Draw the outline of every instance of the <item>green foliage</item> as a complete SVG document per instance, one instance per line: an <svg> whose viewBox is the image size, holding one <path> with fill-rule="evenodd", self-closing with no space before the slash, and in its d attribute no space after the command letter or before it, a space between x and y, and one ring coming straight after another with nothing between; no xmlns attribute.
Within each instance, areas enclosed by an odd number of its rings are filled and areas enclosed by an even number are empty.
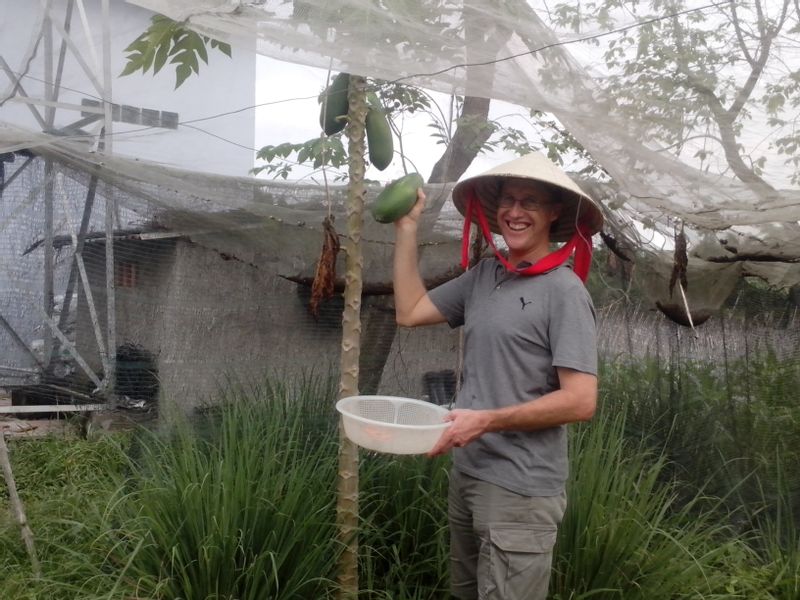
<svg viewBox="0 0 800 600"><path fill-rule="evenodd" d="M129 45L125 49L127 62L120 76L126 76L140 70L143 74L152 69L154 76L168 63L175 65L176 81L176 90L193 73L199 73L200 64L198 58L208 65L208 52L207 47L218 50L229 57L231 56L231 48L229 44L199 34L187 28L185 24L176 22L162 15L154 15L151 20L151 25Z"/></svg>
<svg viewBox="0 0 800 600"><path fill-rule="evenodd" d="M754 357L738 359L725 366L695 361L691 363L667 362L648 358L632 363L604 364L601 373L604 401L611 408L625 409L628 414L628 434L631 438L646 439L653 449L662 449L669 461L669 476L683 481L688 495L698 488L724 499L731 511L742 505L760 507L765 502L770 505L779 495L780 481L800 482L800 412L793 401L794 391L800 387L800 366L795 359L779 359L769 351ZM791 509L800 515L800 497L796 496Z"/></svg>
<svg viewBox="0 0 800 600"><path fill-rule="evenodd" d="M256 388L231 390L223 404L194 427L184 425L166 435L149 436L143 441L144 453L138 463L137 480L121 511L121 539L134 538L116 548L118 557L132 556L129 575L152 582L148 595L166 598L235 598L240 599L324 597L330 582L326 581L338 554L334 539L334 497L331 492L335 478L336 434L331 397L315 386L296 393L268 381ZM328 425L309 429L310 424Z"/></svg>
<svg viewBox="0 0 800 600"><path fill-rule="evenodd" d="M796 111L800 104L800 69L796 69L779 81L769 84L760 100L769 116L768 124L773 127L778 127L790 132L777 138L774 143L779 153L787 156L785 163L791 167L793 175L791 182L796 185L800 184L800 133L792 124L792 119L786 115L786 111ZM800 23L793 28L796 34L800 28Z"/></svg>
<svg viewBox="0 0 800 600"><path fill-rule="evenodd" d="M602 412L593 423L577 427L571 436L570 451L573 458L568 489L568 506L557 542L554 580L550 590L556 599L592 597L634 599L704 597L723 585L725 574L719 568L732 542L719 542L727 537L726 526L715 521L715 515L710 509L701 507L701 495L682 506L676 505L676 494L673 483L661 481L666 459L662 456L652 455L643 443L626 443L624 412Z"/></svg>
<svg viewBox="0 0 800 600"><path fill-rule="evenodd" d="M751 569L739 571L729 584L734 589L748 586L759 591L760 595L753 594L742 596L775 599L794 599L800 597L800 534L798 530L798 517L792 508L796 491L796 482L793 487L781 476L777 489L777 495L771 492L764 494L764 503L760 506L743 506L743 512L746 516L747 521L754 524L753 529L744 535L751 552ZM780 465L785 463L783 456L775 456L776 463Z"/></svg>
<svg viewBox="0 0 800 600"><path fill-rule="evenodd" d="M581 167L575 171L585 176L607 181L610 177L605 170L567 130L550 115L537 110L532 110L530 114L532 127L539 133L538 137L541 141L541 148L532 148L546 154L550 160L559 165L564 166L566 157Z"/></svg>
<svg viewBox="0 0 800 600"><path fill-rule="evenodd" d="M703 170L714 164L713 157L728 163L739 177L746 179L759 176L764 168L765 158L749 152L738 139L744 124L756 114L766 113L769 125L777 132L768 139L769 147L786 156L794 184L800 177L800 161L796 152L800 138L791 125L800 101L800 72L793 65L789 47L781 43L781 38L797 27L798 7L796 3L734 2L696 8L683 0L671 1L627 2L620 0L594 0L589 2L556 4L550 13L556 25L578 31L599 29L609 31L634 20L639 22L638 27L624 27L617 35L593 40L602 50L608 73L598 99L633 125L648 124L639 134L642 138L659 140L678 155L686 150L693 153Z"/></svg>
<svg viewBox="0 0 800 600"><path fill-rule="evenodd" d="M103 436L91 440L56 439L9 440L11 459L18 490L25 507L28 522L33 531L37 552L43 571L42 579L35 578L21 540L17 524L12 519L4 498L0 496L0 572L4 573L0 586L0 597L21 600L67 600L96 598L99 589L107 592L113 589L117 574L102 568L109 548L103 527L107 520L104 513L114 497L127 461L125 453L130 438L127 434ZM108 598L122 598L122 595L103 595Z"/></svg>
<svg viewBox="0 0 800 600"><path fill-rule="evenodd" d="M424 90L411 85L394 82L376 81L376 92L385 111L390 114L399 115L403 113L412 114L428 111L432 109L432 99Z"/></svg>
<svg viewBox="0 0 800 600"><path fill-rule="evenodd" d="M10 454L15 478L20 495L24 501L51 497L65 489L80 487L93 480L101 473L120 473L125 463L124 454L115 438L99 437L96 441L68 439L51 437L42 439L25 439L9 440ZM0 498L7 498L6 491L2 488ZM91 492L91 486L87 486L85 492Z"/></svg>
<svg viewBox="0 0 800 600"><path fill-rule="evenodd" d="M700 489L723 500L719 512L734 529L734 534L747 541L747 546L739 550L738 564L726 586L732 597L755 598L795 598L800 587L800 542L796 526L800 510L800 413L794 400L800 381L800 365L794 358L781 359L768 349L723 365L700 362L661 361L646 359L632 363L605 364L602 370L603 401L608 411L626 410L628 414L627 438L643 442L655 451L662 451L668 462L662 477L676 482L680 501L685 502Z"/></svg>
<svg viewBox="0 0 800 600"><path fill-rule="evenodd" d="M337 421L333 408L334 390L328 379L303 378L290 384L272 379L227 387L219 402L196 419L148 432L87 440L11 441L12 457L45 575L34 580L15 524L0 496L0 598L96 599L325 598L336 594L335 477L337 466ZM796 598L800 579L797 491L800 438L798 411L792 400L800 383L800 365L768 354L728 365L735 402L730 405L724 370L713 365L664 363L653 360L602 365L601 410L592 422L571 427L569 504L555 550L552 598L678 599L685 598L768 600ZM436 600L448 595L446 514L447 458L401 457L363 452L361 468L360 597L366 600Z"/></svg>
<svg viewBox="0 0 800 600"><path fill-rule="evenodd" d="M313 138L302 143L296 144L287 142L276 145L263 146L257 153L257 158L266 161L266 165L256 167L251 171L255 174L265 172L274 176L286 179L291 172L293 164L310 162L316 170L325 165L336 169L345 168L348 164L348 156L340 135L339 134L332 136L325 136ZM336 174L335 179L340 180L344 178L344 173ZM295 152L297 157L292 162L287 159Z"/></svg>
<svg viewBox="0 0 800 600"><path fill-rule="evenodd" d="M768 316L772 317L779 323L790 323L797 306L792 300L790 290L776 289L757 277L742 277L737 282L736 287L725 302L725 306L732 310L736 310L747 319L763 319Z"/></svg>
<svg viewBox="0 0 800 600"><path fill-rule="evenodd" d="M447 489L449 458L431 460L424 457L396 457L371 453L362 462L362 492L360 500L360 509L363 526L360 541L360 570L364 600L436 600L446 596L449 589L448 563L449 549L447 527Z"/></svg>

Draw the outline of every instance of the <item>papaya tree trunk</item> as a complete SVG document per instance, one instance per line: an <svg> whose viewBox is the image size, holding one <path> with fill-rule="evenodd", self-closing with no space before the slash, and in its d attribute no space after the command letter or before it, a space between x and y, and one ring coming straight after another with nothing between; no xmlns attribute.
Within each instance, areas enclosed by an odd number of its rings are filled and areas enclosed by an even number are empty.
<svg viewBox="0 0 800 600"><path fill-rule="evenodd" d="M363 262L361 242L364 203L366 192L364 181L365 173L365 157L366 83L363 77L351 76L348 94L349 108L345 133L348 139L349 171L349 184L347 202L347 233L343 248L346 254L345 284L339 394L340 398L358 394L361 323L360 315L363 280L362 276ZM339 540L343 549L339 563L338 577L340 588L338 598L352 600L358 595L358 536L358 502L359 482L358 447L346 438L340 420L339 470L337 484L337 520Z"/></svg>

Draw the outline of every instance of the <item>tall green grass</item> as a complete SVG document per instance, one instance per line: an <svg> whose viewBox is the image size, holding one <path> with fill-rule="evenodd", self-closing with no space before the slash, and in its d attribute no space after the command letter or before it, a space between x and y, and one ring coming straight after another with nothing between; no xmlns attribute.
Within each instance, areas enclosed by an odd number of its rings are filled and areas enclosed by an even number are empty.
<svg viewBox="0 0 800 600"><path fill-rule="evenodd" d="M726 575L719 568L731 550L730 533L727 527L714 519L713 507L704 506L706 499L699 495L683 506L676 504L676 488L661 481L666 462L663 456L652 454L644 444L631 444L626 441L624 413L612 414L604 411L590 424L577 427L570 438L571 472L568 487L568 508L558 535L552 592L558 599L607 598L634 599L707 597L724 586Z"/></svg>
<svg viewBox="0 0 800 600"><path fill-rule="evenodd" d="M336 593L335 481L338 437L333 388L328 380L310 378L289 382L268 379L248 385L229 384L217 403L198 418L131 435L75 441L12 443L12 456L42 561L44 578L33 579L17 530L4 504L0 504L0 598L72 600L144 598L170 600L329 598ZM681 384L654 364L635 372L630 365L605 367L602 409L592 422L571 428L569 503L556 548L551 598L648 599L700 598L795 599L800 579L792 468L773 468L774 481L755 472L748 478L725 480L725 453L698 456L695 474L690 452L675 445L692 443L694 436L711 436L707 449L727 448L731 431L703 418L704 402L679 395L692 382L713 381L713 373L683 371ZM448 542L446 516L447 458L401 457L361 452L360 575L362 600L434 600L448 597ZM748 497L762 499L745 513L733 498L746 484ZM763 440L750 446L765 454L769 445ZM761 401L753 384L750 411ZM683 403L661 415L670 400ZM714 485L727 494L712 496ZM728 399L716 390L719 403Z"/></svg>
<svg viewBox="0 0 800 600"><path fill-rule="evenodd" d="M137 544L128 543L119 548L132 557L127 574L148 597L247 600L325 597L338 553L334 540L334 487L337 449L330 391L307 385L296 392L267 381L261 387L230 390L222 406L206 414L199 436L197 427L181 426L166 436L149 436L138 464L136 489L127 496L122 512L120 533L133 532Z"/></svg>
<svg viewBox="0 0 800 600"><path fill-rule="evenodd" d="M373 453L364 455L361 470L361 515L362 521L360 574L363 599L372 600L435 600L449 597L449 548L447 526L447 491L449 459L445 457L432 460L422 457L395 457Z"/></svg>
<svg viewBox="0 0 800 600"><path fill-rule="evenodd" d="M685 483L683 491L689 498L699 489L725 500L730 511L771 502L779 494L778 482L782 480L792 493L791 511L800 519L800 407L795 398L800 385L800 361L791 358L779 359L770 351L757 356L735 361L725 367L707 362L661 362L648 358L628 363L604 363L601 369L602 404L609 410L625 410L628 414L626 436L633 440L644 440L654 452L663 452L668 462L663 472L666 482L674 478Z"/></svg>
<svg viewBox="0 0 800 600"><path fill-rule="evenodd" d="M800 599L800 535L799 524L792 508L793 492L778 469L778 494L768 498L766 491L763 495L765 499L762 505L751 508L747 521L756 525L747 535L749 544L759 559L762 589L773 597L783 599ZM778 465L782 464L782 460L776 460Z"/></svg>
<svg viewBox="0 0 800 600"><path fill-rule="evenodd" d="M127 436L103 437L90 440L69 440L53 438L34 440L8 440L17 486L35 537L37 553L42 564L43 578L35 578L22 545L17 525L11 518L5 502L5 487L0 502L0 597L17 600L113 598L105 593L113 588L116 576L112 570L103 568L110 546L104 527L119 486L119 478L126 465ZM102 590L103 596L94 594Z"/></svg>

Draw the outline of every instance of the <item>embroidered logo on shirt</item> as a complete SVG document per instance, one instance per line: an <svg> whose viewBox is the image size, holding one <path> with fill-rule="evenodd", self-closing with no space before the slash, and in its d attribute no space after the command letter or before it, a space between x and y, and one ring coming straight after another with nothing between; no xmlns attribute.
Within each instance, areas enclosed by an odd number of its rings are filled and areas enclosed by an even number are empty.
<svg viewBox="0 0 800 600"><path fill-rule="evenodd" d="M522 306L522 310L524 310L526 306L532 304L532 301L527 301L522 297L518 298L520 299Z"/></svg>

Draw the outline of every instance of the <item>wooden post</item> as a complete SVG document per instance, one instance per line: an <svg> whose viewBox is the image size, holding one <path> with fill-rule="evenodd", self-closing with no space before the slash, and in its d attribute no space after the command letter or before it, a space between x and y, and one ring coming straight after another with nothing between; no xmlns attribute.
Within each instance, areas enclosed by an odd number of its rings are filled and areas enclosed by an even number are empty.
<svg viewBox="0 0 800 600"><path fill-rule="evenodd" d="M16 486L7 447L5 440L5 433L0 432L0 464L3 470L4 476L8 490L11 507L15 517L20 527L22 538L30 558L33 570L36 578L41 578L41 568L35 548L34 540L32 532L28 525L23 505L19 497Z"/></svg>

